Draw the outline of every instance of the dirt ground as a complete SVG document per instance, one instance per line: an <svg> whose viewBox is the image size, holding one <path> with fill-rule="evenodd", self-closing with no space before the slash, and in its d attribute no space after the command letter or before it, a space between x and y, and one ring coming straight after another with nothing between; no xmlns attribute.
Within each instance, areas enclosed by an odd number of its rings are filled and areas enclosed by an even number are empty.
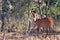
<svg viewBox="0 0 60 40"><path fill-rule="evenodd" d="M37 32L35 33L30 32L28 35L28 33L24 33L14 32L7 33L6 31L5 36L3 32L0 32L0 40L3 40L3 38L7 40L60 40L60 33L56 34L58 33L52 33L46 36L48 37L45 38L42 36L46 34L37 34Z"/></svg>

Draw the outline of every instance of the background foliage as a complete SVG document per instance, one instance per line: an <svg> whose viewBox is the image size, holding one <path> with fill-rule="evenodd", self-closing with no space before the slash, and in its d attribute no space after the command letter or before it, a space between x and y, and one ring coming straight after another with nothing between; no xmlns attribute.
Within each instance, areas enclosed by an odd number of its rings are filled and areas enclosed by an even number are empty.
<svg viewBox="0 0 60 40"><path fill-rule="evenodd" d="M3 0L2 3L2 12L5 13L5 12L10 15L10 14L14 16L20 20L23 20L20 22L24 23L24 25L28 24L24 22L26 22L27 21L28 17L28 0ZM41 5L43 13L44 14L48 13L46 12L47 10L46 6L46 2L49 1L49 8L48 15L52 15L50 16L55 20L60 20L60 0L44 0L42 4ZM30 12L32 11L36 10L34 11L39 11L39 7L38 9L39 6L37 2L39 0L30 0ZM30 14L30 18L31 16L31 12ZM39 15L40 15L40 14L39 13Z"/></svg>

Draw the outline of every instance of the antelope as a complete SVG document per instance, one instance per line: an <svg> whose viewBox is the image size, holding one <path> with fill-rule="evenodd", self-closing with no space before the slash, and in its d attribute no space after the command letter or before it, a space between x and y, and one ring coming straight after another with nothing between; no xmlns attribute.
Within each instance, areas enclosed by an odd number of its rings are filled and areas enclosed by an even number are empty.
<svg viewBox="0 0 60 40"><path fill-rule="evenodd" d="M33 17L33 22L36 23L37 27L37 31L39 32L39 28L42 28L46 30L47 32L45 37L47 37L48 32L50 32L50 29L53 27L54 23L53 19L52 18L48 16L46 17L40 18L36 12L34 12L32 13ZM43 29L43 31L44 31L44 30Z"/></svg>

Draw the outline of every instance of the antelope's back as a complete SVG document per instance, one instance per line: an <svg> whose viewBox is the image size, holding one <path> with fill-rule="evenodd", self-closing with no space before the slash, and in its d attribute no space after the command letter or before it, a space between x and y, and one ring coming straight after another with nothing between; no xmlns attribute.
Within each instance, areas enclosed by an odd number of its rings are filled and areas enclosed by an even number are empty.
<svg viewBox="0 0 60 40"><path fill-rule="evenodd" d="M53 27L54 23L53 19L50 17L45 18L47 17L39 19L38 19L35 21L38 26L41 27L46 27L44 26L49 27Z"/></svg>

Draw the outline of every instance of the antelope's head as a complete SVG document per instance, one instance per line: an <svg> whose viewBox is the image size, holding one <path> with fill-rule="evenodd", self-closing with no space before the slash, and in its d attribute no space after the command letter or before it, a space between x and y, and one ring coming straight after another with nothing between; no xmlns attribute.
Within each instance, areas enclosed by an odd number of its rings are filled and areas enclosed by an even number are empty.
<svg viewBox="0 0 60 40"><path fill-rule="evenodd" d="M35 21L39 18L39 17L37 12L32 12L34 22Z"/></svg>

